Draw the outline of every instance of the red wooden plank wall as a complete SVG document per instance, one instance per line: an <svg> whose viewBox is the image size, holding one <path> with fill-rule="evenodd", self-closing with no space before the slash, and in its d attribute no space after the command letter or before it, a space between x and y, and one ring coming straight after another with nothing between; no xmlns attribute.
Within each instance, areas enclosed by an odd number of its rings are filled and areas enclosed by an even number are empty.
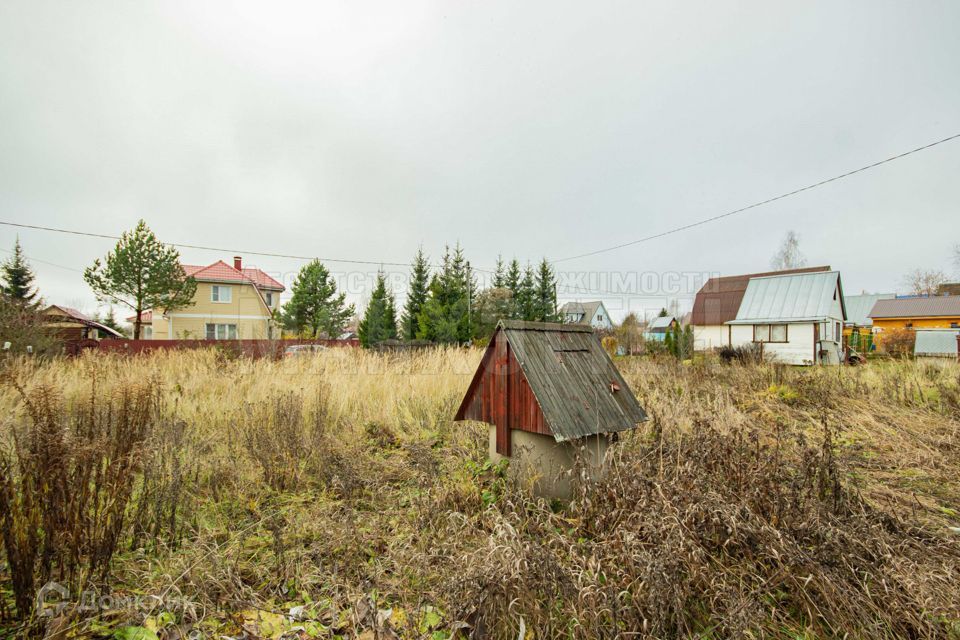
<svg viewBox="0 0 960 640"><path fill-rule="evenodd" d="M546 435L552 435L537 401L508 342L502 332L497 332L491 349L486 352L480 365L481 373L476 385L467 393L471 393L464 415L465 419L480 421L497 426L496 451L502 455L510 455L509 429L516 429Z"/></svg>

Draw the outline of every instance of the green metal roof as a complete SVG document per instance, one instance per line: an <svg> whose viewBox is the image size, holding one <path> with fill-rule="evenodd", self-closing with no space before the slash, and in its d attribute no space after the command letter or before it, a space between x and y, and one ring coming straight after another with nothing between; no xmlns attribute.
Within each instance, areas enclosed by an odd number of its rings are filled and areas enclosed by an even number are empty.
<svg viewBox="0 0 960 640"><path fill-rule="evenodd" d="M872 321L868 315L871 311L878 300L895 299L895 294L891 293L889 294L868 294L845 296L844 300L846 305L847 317L847 323L859 326L872 326Z"/></svg>
<svg viewBox="0 0 960 640"><path fill-rule="evenodd" d="M811 322L831 318L835 291L840 297L842 320L846 317L842 295L839 272L829 271L827 272L805 273L751 278L748 284L735 320L730 321L726 324L755 324L777 322Z"/></svg>

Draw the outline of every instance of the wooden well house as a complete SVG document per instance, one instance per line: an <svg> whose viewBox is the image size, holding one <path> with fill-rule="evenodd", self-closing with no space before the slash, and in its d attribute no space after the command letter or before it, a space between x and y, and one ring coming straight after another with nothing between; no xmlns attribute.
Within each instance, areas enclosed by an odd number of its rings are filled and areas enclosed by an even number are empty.
<svg viewBox="0 0 960 640"><path fill-rule="evenodd" d="M513 459L511 470L524 473L532 478L538 493L551 497L569 496L571 473L578 455L594 471L600 470L612 434L632 429L646 419L646 415L589 325L540 323L501 320L498 325L454 419L477 421L489 424L490 457L496 461L506 457Z"/></svg>

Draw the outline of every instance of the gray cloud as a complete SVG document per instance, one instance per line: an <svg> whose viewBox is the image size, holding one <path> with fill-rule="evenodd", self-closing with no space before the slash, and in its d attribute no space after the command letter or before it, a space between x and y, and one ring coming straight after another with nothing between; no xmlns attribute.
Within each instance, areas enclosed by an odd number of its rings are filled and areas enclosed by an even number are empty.
<svg viewBox="0 0 960 640"><path fill-rule="evenodd" d="M498 255L558 258L626 241L741 206L960 131L960 43L955 34L960 8L956 2L744 3L498 3L14 2L0 4L0 219L118 234L142 216L166 241L285 253L395 261L407 261L420 245L436 257L445 243L460 241L475 264L488 267ZM892 290L914 266L949 268L949 249L958 235L960 141L827 187L682 234L561 265L564 270L608 273L735 273L765 268L785 230L798 230L808 260L841 268L847 290ZM48 300L94 306L78 271L109 249L110 242L20 230ZM292 274L300 263L287 259L248 258L269 271ZM184 249L188 262L208 262L229 256ZM0 228L0 249L12 245L16 229Z"/></svg>

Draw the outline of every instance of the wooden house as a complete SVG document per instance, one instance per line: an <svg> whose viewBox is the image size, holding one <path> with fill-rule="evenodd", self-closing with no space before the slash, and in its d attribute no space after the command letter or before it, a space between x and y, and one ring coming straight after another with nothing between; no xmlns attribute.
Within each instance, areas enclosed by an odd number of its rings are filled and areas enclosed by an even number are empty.
<svg viewBox="0 0 960 640"><path fill-rule="evenodd" d="M842 327L847 319L839 271L827 271L756 277L750 278L735 319L728 321L730 347L752 345L758 349L764 359L795 365L840 364L843 356Z"/></svg>
<svg viewBox="0 0 960 640"><path fill-rule="evenodd" d="M511 471L531 477L536 492L547 497L569 497L571 477L578 453L589 468L599 473L612 434L632 429L646 419L646 415L589 325L538 323L500 320L454 419L484 422L489 425L489 447L491 459L512 458Z"/></svg>
<svg viewBox="0 0 960 640"><path fill-rule="evenodd" d="M660 316L653 318L648 324L644 336L646 340L665 341L666 336L680 323L675 316Z"/></svg>
<svg viewBox="0 0 960 640"><path fill-rule="evenodd" d="M732 337L729 322L736 319L738 312L751 279L769 276L802 273L826 272L831 270L829 266L819 266L795 269L710 278L696 294L690 320L694 334L694 350L708 350L731 345Z"/></svg>
<svg viewBox="0 0 960 640"><path fill-rule="evenodd" d="M601 330L613 330L613 324L610 315L602 301L592 301L588 302L569 302L564 304L560 309L561 316L566 323L588 325Z"/></svg>
<svg viewBox="0 0 960 640"><path fill-rule="evenodd" d="M960 296L943 295L945 296L916 296L878 300L868 314L871 319L874 333L882 335L883 331L895 329L960 329Z"/></svg>

